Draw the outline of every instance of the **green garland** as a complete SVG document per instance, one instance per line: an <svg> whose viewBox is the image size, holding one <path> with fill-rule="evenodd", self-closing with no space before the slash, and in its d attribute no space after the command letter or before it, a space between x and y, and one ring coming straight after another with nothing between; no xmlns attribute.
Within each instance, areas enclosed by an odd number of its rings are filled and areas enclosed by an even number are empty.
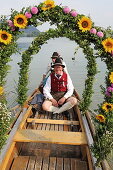
<svg viewBox="0 0 113 170"><path fill-rule="evenodd" d="M82 99L80 104L80 108L84 114L88 109L91 103L91 99L93 92L93 87L94 77L97 73L96 62L96 57L94 54L94 50L98 51L97 57L100 57L102 61L106 63L108 71L105 78L106 87L102 87L104 97L104 101L98 106L97 113L96 117L94 117L94 121L96 130L96 134L94 138L94 145L92 146L92 150L94 154L97 159L97 163L101 162L102 160L106 158L112 147L112 142L113 128L111 127L111 123L113 119L113 57L113 46L112 31L109 29L104 29L100 27L96 27L89 17L79 14L75 11L71 10L67 7L55 6L54 2L48 6L45 2L33 7L23 8L20 12L12 10L10 19L10 23L4 16L0 25L0 78L0 88L1 90L0 95L3 95L3 87L5 84L5 78L7 74L9 68L7 64L10 60L10 56L17 51L17 46L16 41L20 33L19 28L27 28L27 26L32 25L37 26L47 21L52 25L56 25L58 29L49 29L47 32L39 34L39 36L35 39L27 50L23 52L22 57L22 61L23 62L19 63L20 68L18 88L18 103L22 105L26 99L27 88L28 82L28 77L29 65L32 59L32 55L38 53L42 45L46 43L51 38L66 37L76 42L83 51L88 62L87 65L87 78L85 82L85 88L82 95ZM90 46L93 44L94 45L94 49Z"/></svg>
<svg viewBox="0 0 113 170"><path fill-rule="evenodd" d="M7 134L10 129L9 129L11 122L11 114L8 110L5 104L0 103L0 151L2 149L3 145L4 145L8 135Z"/></svg>
<svg viewBox="0 0 113 170"><path fill-rule="evenodd" d="M19 95L18 97L18 101L21 105L26 99L26 93L28 89L27 88L28 82L28 78L27 74L29 69L29 65L31 61L32 58L31 55L38 53L40 49L42 44L47 43L47 39L48 40L51 38L66 37L72 40L75 40L75 39L73 32L66 33L64 32L64 28L58 27L59 28L54 30L52 29L44 33L42 33L36 38L35 39L27 50L23 53L22 58L22 62L18 65L20 65L20 74L18 88ZM89 47L88 46L89 45L87 41L82 42L77 39L78 35L76 38L76 42L77 40L79 45L79 46L84 49L84 54L86 54L86 58L89 58L89 61L87 66L88 70L87 79L85 83L85 89L83 94L83 98L82 102L81 103L81 107L82 111L83 111L87 110L91 102L91 98L92 94L91 92L93 88L93 84L94 76L96 73L96 63L95 58L94 56L92 61L91 61L93 54L93 49L92 49ZM73 34L73 39L72 37ZM88 52L88 57L87 55ZM71 34L71 38L70 36ZM86 49L87 46L87 50ZM85 95L86 97L84 97ZM85 98L85 101L84 99Z"/></svg>

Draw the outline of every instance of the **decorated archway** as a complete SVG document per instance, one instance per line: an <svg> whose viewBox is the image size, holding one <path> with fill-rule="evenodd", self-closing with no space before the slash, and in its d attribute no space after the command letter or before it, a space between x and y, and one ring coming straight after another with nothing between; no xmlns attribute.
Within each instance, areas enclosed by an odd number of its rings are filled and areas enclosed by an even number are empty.
<svg viewBox="0 0 113 170"><path fill-rule="evenodd" d="M41 3L37 6L23 8L20 12L16 11L12 11L9 19L3 17L0 26L0 95L3 96L4 94L4 90L5 78L7 74L8 70L7 64L10 60L10 56L18 50L16 42L18 38L20 33L20 29L26 28L30 25L34 25L36 27L40 24L48 21L52 25L56 25L57 29L50 29L44 33L40 33L27 50L23 52L22 57L22 61L23 62L19 63L20 68L18 88L18 103L23 104L26 98L27 87L28 83L28 75L29 65L31 61L33 53L38 53L42 45L47 42L50 38L65 37L76 42L82 49L88 62L87 67L87 78L85 82L85 88L82 95L82 99L80 105L81 110L85 113L88 109L90 105L93 92L93 83L94 77L97 72L96 65L96 57L100 57L106 64L108 71L105 77L106 87L102 87L104 97L104 101L99 104L96 117L95 116L94 120L96 127L95 143L92 147L94 154L98 161L98 162L105 158L110 151L112 146L112 137L113 129L111 125L113 118L113 39L111 35L111 31L108 29L104 29L100 27L95 26L91 19L83 14L79 14L74 10L70 10L69 7L63 7L56 5L53 0L48 0L43 3ZM94 55L94 50L97 50L97 55ZM3 97L1 97L1 102L3 102ZM94 48L90 47L93 43Z"/></svg>

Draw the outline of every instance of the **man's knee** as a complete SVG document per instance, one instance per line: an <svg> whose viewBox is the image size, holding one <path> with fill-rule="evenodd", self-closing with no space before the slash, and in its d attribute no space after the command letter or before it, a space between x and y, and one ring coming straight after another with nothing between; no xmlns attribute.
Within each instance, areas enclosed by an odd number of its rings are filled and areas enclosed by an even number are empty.
<svg viewBox="0 0 113 170"><path fill-rule="evenodd" d="M45 101L42 105L43 110L47 110L46 111L48 110L48 107Z"/></svg>
<svg viewBox="0 0 113 170"><path fill-rule="evenodd" d="M71 98L67 101L71 101L70 102L73 106L77 104L77 99L74 97L69 97Z"/></svg>
<svg viewBox="0 0 113 170"><path fill-rule="evenodd" d="M42 104L42 106L43 110L48 111L49 111L49 108L51 104L46 101Z"/></svg>

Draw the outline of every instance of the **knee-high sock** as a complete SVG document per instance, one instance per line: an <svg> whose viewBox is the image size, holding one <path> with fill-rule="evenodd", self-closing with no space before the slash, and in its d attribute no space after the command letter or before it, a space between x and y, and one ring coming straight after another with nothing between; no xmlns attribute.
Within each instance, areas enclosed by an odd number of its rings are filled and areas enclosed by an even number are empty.
<svg viewBox="0 0 113 170"><path fill-rule="evenodd" d="M57 110L53 112L53 114L58 113L58 114L70 109L74 106L74 103L73 105L70 101L66 103L61 107L57 109Z"/></svg>
<svg viewBox="0 0 113 170"><path fill-rule="evenodd" d="M58 108L59 107L51 106L50 107L48 111L51 112L55 112Z"/></svg>

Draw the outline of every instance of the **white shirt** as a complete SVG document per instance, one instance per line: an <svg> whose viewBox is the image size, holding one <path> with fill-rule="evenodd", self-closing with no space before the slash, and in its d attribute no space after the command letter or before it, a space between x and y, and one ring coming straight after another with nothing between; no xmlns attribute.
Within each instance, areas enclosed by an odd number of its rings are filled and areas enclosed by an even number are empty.
<svg viewBox="0 0 113 170"><path fill-rule="evenodd" d="M49 76L43 89L43 93L46 99L48 98L49 99L53 99L53 98L50 92L51 92L51 76ZM72 97L70 96L72 95L74 90L74 85L73 87L72 81L69 75L67 73L67 91L65 95L63 96L67 99L68 97ZM61 78L60 76L59 80Z"/></svg>

